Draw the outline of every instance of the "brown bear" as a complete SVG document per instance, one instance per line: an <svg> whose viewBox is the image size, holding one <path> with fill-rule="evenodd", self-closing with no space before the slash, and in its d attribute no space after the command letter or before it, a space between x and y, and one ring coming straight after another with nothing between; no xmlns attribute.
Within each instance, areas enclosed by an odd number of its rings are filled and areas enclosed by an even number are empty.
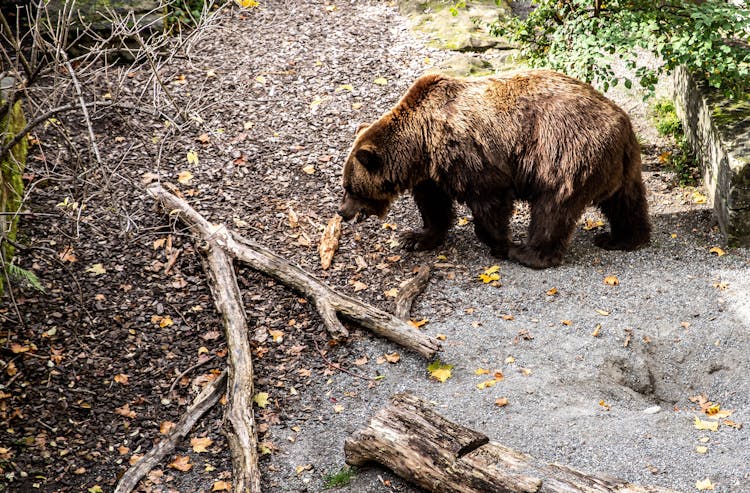
<svg viewBox="0 0 750 493"><path fill-rule="evenodd" d="M472 212L476 235L500 258L510 258L534 269L560 265L580 215L588 204L597 204L609 221L611 231L597 236L595 244L606 249L633 250L650 242L650 227L647 202L641 176L640 148L627 113L589 85L565 75L547 70L525 70L485 78L459 79L437 74L419 77L398 103L372 124L360 127L343 169L344 196L339 213L345 220L372 215L383 217L394 199L410 190L423 219L424 229L403 234L400 243L408 250L427 250L442 244L453 221L453 200L465 203ZM530 202L531 216L526 243L518 246L510 241L509 224L515 199Z"/></svg>

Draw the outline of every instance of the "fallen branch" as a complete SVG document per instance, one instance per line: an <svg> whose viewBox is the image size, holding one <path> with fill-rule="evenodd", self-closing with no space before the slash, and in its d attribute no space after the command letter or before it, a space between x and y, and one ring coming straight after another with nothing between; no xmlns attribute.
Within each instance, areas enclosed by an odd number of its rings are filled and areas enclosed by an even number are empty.
<svg viewBox="0 0 750 493"><path fill-rule="evenodd" d="M212 225L203 218L182 199L167 191L159 183L148 188L149 193L160 201L164 207L170 210L177 210L187 223L199 225L201 229L210 232L210 240L221 246L227 253L258 271L268 275L300 293L312 301L332 337L338 339L348 337L348 331L343 325L339 316L349 320L377 334L418 353L429 359L433 358L440 346L436 340L416 330L403 321L384 311L337 292L312 275L251 240L230 231L223 226Z"/></svg>
<svg viewBox="0 0 750 493"><path fill-rule="evenodd" d="M374 415L367 428L359 430L345 442L346 463L359 466L369 462L377 462L389 468L399 475L432 492L487 493L678 493L672 490L655 486L640 486L609 477L589 474L558 464L548 464L489 440L485 435L448 421L433 411L429 403L408 393L393 396L390 405Z"/></svg>
<svg viewBox="0 0 750 493"><path fill-rule="evenodd" d="M400 286L395 301L395 308L394 313L399 319L408 320L410 316L410 310L415 299L426 287L429 281L430 269L428 265L421 265L417 270L416 275L412 278L403 282Z"/></svg>
<svg viewBox="0 0 750 493"><path fill-rule="evenodd" d="M138 484L153 468L161 463L164 457L172 451L180 440L184 439L195 424L202 416L218 402L226 387L227 374L225 370L216 380L204 388L169 434L157 444L134 465L123 474L119 481L114 493L130 493L136 488Z"/></svg>

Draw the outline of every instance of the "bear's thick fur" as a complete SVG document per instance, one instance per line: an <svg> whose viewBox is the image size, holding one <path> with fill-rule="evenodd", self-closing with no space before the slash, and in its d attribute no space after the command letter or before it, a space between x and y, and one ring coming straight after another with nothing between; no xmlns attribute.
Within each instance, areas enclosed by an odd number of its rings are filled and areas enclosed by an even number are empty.
<svg viewBox="0 0 750 493"><path fill-rule="evenodd" d="M414 250L432 249L442 243L453 221L453 200L465 203L473 213L476 235L500 258L509 258L536 269L560 264L580 216L587 205L596 204L610 222L610 233L599 234L595 243L606 249L633 250L649 242L650 232L647 202L641 176L640 148L627 113L587 84L562 74L544 70L528 70L480 79L459 79L438 75L422 75L392 109L370 125L361 126L343 169L344 196L339 213L345 220L372 215L384 216L392 202L401 194L411 190L424 222L423 230L405 233L400 240L404 248ZM531 218L525 245L516 245L510 242L509 221L516 198L531 203Z"/></svg>

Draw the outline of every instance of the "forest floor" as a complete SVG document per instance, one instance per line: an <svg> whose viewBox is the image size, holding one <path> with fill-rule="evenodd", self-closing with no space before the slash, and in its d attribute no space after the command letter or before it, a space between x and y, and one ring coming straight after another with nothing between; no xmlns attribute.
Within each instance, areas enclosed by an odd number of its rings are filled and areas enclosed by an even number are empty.
<svg viewBox="0 0 750 493"><path fill-rule="evenodd" d="M93 118L105 168L75 175L80 162L55 138L40 130L29 161L30 195L20 241L33 247L17 254L20 265L37 273L46 291L18 290L3 300L0 363L0 490L57 492L112 491L119 475L177 421L200 389L226 367L226 344L200 260L201 245L144 192L154 180L176 184L190 204L213 223L222 223L259 242L343 292L390 311L393 292L422 263L432 266L432 280L411 311L421 330L444 339L441 360L454 366L445 384L430 379L426 360L353 326L350 341L332 344L311 304L280 284L239 264L237 273L251 327L256 391L268 393L268 404L255 410L263 451L260 462L264 491L322 492L326 477L344 468L343 441L397 392L409 390L434 402L436 411L497 441L541 459L639 482L693 492L696 481L710 479L718 492L748 492L750 396L750 256L747 249L724 248L701 188L685 187L660 163L675 144L656 135L648 105L637 92L612 95L630 113L641 142L654 231L651 246L635 252L606 252L592 245L600 216L592 209L585 213L563 266L538 272L493 257L476 239L466 210L439 251L403 253L396 243L398 233L420 225L411 199L399 200L385 219L345 225L331 269L321 270L317 249L320 233L341 201L340 173L356 127L388 110L417 76L453 54L426 47L391 2L267 0L258 8L230 14L208 27L187 57L176 59L162 75L176 102L199 122L182 131L132 114ZM144 492L207 492L231 479L231 462L221 427L223 405L218 405L200 421L190 435L138 488ZM385 469L360 469L342 492L417 491ZM715 432L695 429L695 417L708 420L696 399L700 395L732 412ZM149 84L147 71L135 70L117 90L118 98L136 101ZM482 390L478 368L502 372L504 379ZM481 282L478 275L497 263L501 279L494 286ZM515 240L523 239L526 217L522 205L513 220Z"/></svg>

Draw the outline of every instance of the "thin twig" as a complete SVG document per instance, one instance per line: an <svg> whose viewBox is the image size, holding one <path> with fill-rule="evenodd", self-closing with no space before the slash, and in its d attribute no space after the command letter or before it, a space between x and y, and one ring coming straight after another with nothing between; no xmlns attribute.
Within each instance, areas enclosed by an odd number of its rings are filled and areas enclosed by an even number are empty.
<svg viewBox="0 0 750 493"><path fill-rule="evenodd" d="M184 377L185 375L215 359L213 355L208 358L188 368L175 377L166 395L169 396L172 392L178 381Z"/></svg>
<svg viewBox="0 0 750 493"><path fill-rule="evenodd" d="M94 153L97 164L102 165L102 160L99 151L88 110L87 105L84 99L80 84L73 68L64 52L62 52L64 63L73 82L76 94L79 100L79 102L87 128L89 135L90 144Z"/></svg>
<svg viewBox="0 0 750 493"><path fill-rule="evenodd" d="M348 370L330 361L319 347L314 338L313 340L314 346L325 363L330 367L350 375L354 377L369 381L376 382L377 380L371 377L363 376Z"/></svg>

